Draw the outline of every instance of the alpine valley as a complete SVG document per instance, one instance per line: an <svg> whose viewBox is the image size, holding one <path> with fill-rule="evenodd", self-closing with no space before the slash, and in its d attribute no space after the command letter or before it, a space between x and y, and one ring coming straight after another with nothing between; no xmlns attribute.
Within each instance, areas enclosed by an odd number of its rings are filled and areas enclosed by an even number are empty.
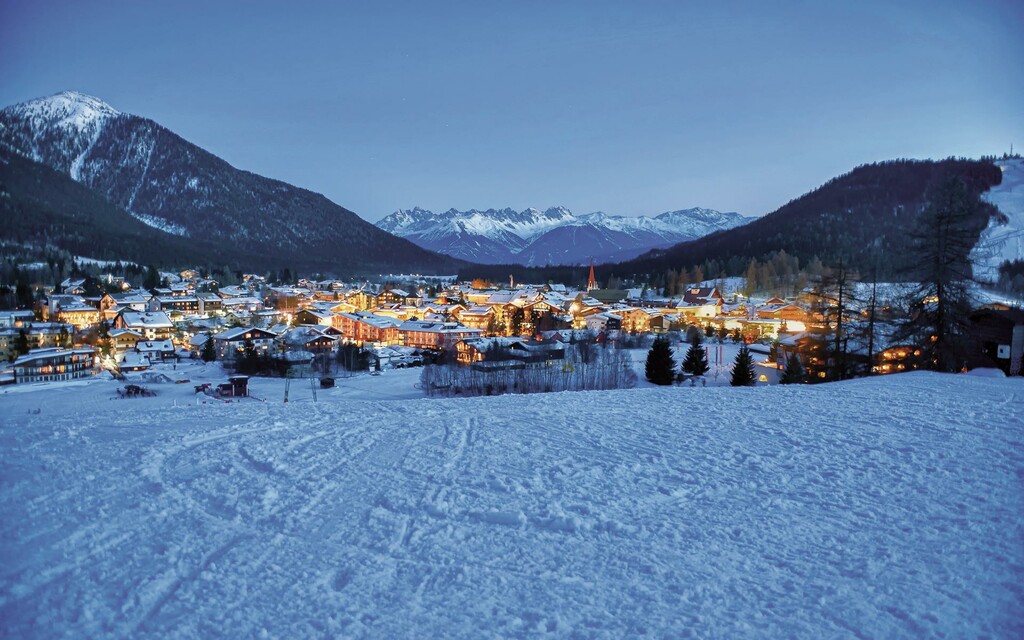
<svg viewBox="0 0 1024 640"><path fill-rule="evenodd" d="M391 235L317 193L233 167L224 160L187 141L152 120L119 112L99 99L70 91L34 100L0 110L0 146L7 156L0 164L0 185L8 196L0 209L6 229L17 228L21 236L14 239L22 246L54 246L62 248L84 239L80 231L96 224L81 211L100 211L108 232L95 239L92 258L104 253L130 260L148 260L146 246L160 246L184 257L194 254L196 245L212 244L223 249L215 258L245 269L271 265L343 273L370 273L380 270L414 270L425 273L452 273L461 263ZM110 206L100 207L88 193L65 184L71 179L103 198ZM77 209L74 233L65 218ZM63 196L59 204L52 199L54 192ZM24 161L10 162L12 153ZM17 221L32 221L31 229Z"/></svg>
<svg viewBox="0 0 1024 640"><path fill-rule="evenodd" d="M513 263L530 266L583 264L592 260L599 263L617 262L631 259L654 249L663 248L745 224L751 220L735 212L723 213L712 209L694 208L666 212L653 217L632 217L611 215L601 212L577 215L560 206L541 211L532 207L518 212L511 208L461 211L453 209L438 214L418 207L408 210L399 210L380 220L377 225L388 232L408 239L425 248L469 261L486 264L504 264Z"/></svg>

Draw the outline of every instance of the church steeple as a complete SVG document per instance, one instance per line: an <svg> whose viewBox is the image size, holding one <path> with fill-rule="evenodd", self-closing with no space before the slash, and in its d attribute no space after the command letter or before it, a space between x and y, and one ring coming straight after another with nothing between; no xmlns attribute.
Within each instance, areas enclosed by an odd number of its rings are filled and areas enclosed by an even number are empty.
<svg viewBox="0 0 1024 640"><path fill-rule="evenodd" d="M587 285L587 292L591 291L597 288L597 286L594 269L593 259L591 259L589 275Z"/></svg>

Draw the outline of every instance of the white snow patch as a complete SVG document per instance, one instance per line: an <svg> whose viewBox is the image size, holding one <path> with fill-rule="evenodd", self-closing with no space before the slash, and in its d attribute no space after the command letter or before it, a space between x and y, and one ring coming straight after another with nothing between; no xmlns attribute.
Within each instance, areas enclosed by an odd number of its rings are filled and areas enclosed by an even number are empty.
<svg viewBox="0 0 1024 640"><path fill-rule="evenodd" d="M174 235L188 237L187 229L182 225L178 224L157 216L139 213L134 211L128 211L132 216L149 226Z"/></svg>

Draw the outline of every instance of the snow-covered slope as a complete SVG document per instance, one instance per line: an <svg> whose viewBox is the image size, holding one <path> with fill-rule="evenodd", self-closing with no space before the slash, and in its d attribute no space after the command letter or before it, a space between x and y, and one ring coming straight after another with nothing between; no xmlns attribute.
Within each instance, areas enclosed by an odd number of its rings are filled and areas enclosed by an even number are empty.
<svg viewBox="0 0 1024 640"><path fill-rule="evenodd" d="M1003 217L998 220L992 220L980 239L973 255L976 273L981 278L992 281L998 279L998 266L1006 261L1024 260L1024 159L1012 159L996 161L1002 172L1002 182L982 195L984 199L998 208Z"/></svg>
<svg viewBox="0 0 1024 640"><path fill-rule="evenodd" d="M257 378L251 391L269 400L196 405L183 385L157 385L157 399L111 400L95 385L0 392L0 628L5 637L341 638L621 637L770 637L774 638L1019 637L1024 633L1024 511L1021 507L1024 413L1021 380L916 373L827 385L753 388L679 388L468 399L334 403L345 389L321 392L319 403L271 401Z"/></svg>
<svg viewBox="0 0 1024 640"><path fill-rule="evenodd" d="M105 125L121 113L97 98L73 91L66 91L49 97L36 99L5 109L2 123L4 138L20 138L19 150L38 162L48 163L57 170L68 174L76 181L80 180L82 166Z"/></svg>
<svg viewBox="0 0 1024 640"><path fill-rule="evenodd" d="M533 208L518 212L512 209L497 209L460 211L453 209L440 214L419 208L397 211L376 223L384 230L409 239L426 248L473 261L487 263L515 262L530 265L585 263L591 259L606 262L629 259L654 248L661 248L743 224L749 220L738 214L698 208L668 212L652 217L613 216L600 212L578 216L561 206L543 211Z"/></svg>

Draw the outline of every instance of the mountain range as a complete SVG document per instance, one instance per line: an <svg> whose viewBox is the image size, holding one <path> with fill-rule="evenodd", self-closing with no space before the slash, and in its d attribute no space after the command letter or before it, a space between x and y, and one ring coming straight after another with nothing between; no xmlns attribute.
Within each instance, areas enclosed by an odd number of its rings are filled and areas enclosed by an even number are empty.
<svg viewBox="0 0 1024 640"><path fill-rule="evenodd" d="M457 260L428 251L410 242L387 233L317 193L233 167L224 160L187 141L152 120L120 112L97 98L70 91L4 108L0 113L0 144L17 155L52 169L53 173L32 169L35 180L12 180L33 193L16 193L23 201L46 202L48 191L57 190L68 196L76 192L63 186L55 187L47 183L67 178L87 187L132 219L154 229L152 236L165 246L176 245L169 236L177 236L182 255L193 253L186 247L209 243L222 248L225 255L238 257L241 265L288 265L296 268L344 273L368 273L376 271L418 271L426 273L452 273L462 264ZM65 244L60 225L50 225L46 240L58 246ZM1 171L30 171L23 163L4 163ZM118 225L114 225L106 241L116 243Z"/></svg>
<svg viewBox="0 0 1024 640"><path fill-rule="evenodd" d="M904 268L916 217L929 202L934 188L953 175L963 181L977 204L979 247L987 250L989 272L1003 261L1020 257L1022 163L1018 157L1002 161L954 159L935 161L896 160L861 166L757 219L705 209L690 209L634 218L595 213L578 216L565 208L432 212L421 209L398 211L374 225L320 194L236 168L147 118L121 113L98 99L71 91L0 109L0 245L5 257L22 248L57 247L85 257L168 266L228 266L235 269L292 269L341 275L389 272L454 273L503 279L513 272L538 281L580 279L581 263L616 263L603 271L623 275L663 274L668 270L702 264L704 273L741 274L748 262L783 250L804 264L817 258L892 277ZM564 275L544 265L568 265Z"/></svg>
<svg viewBox="0 0 1024 640"><path fill-rule="evenodd" d="M987 244L1000 252L990 259L993 263L1018 255L1021 220L1019 188L1022 183L1015 170L1023 166L1016 160L1000 161L1000 166L990 159L973 160L952 158L944 160L898 160L862 165L789 202L773 212L742 225L660 249L655 249L638 257L613 264L603 264L598 271L599 281L612 275L655 283L665 279L670 270L699 268L711 277L743 275L752 260L767 261L780 251L798 259L800 265L841 263L851 270L890 279L905 278L914 265L914 233L920 213L931 204L943 185L956 178L964 183L970 207L970 228L975 244ZM588 269L578 266L536 267L511 264L475 266L459 274L498 281L512 276L519 281L585 283Z"/></svg>
<svg viewBox="0 0 1024 640"><path fill-rule="evenodd" d="M747 223L751 220L735 212L724 213L710 209L695 208L666 212L653 217L641 216L636 217L616 216L600 212L578 215L563 207L550 208L544 211L533 208L517 211L511 208L461 211L453 209L438 214L418 207L394 212L376 223L381 229L408 239L425 248L476 263L489 264L513 263L530 266L583 264L592 260L599 263L627 260L657 248L663 248Z"/></svg>

